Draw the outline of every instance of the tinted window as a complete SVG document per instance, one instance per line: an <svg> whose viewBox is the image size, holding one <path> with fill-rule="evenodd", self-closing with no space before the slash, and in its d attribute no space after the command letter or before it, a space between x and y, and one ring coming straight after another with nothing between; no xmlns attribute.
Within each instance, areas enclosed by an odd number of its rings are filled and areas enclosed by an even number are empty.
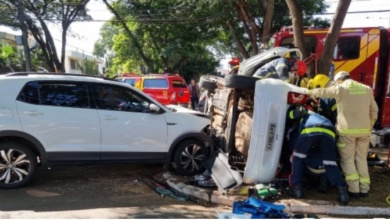
<svg viewBox="0 0 390 220"><path fill-rule="evenodd" d="M85 83L71 82L57 82L30 82L25 86L23 90L19 95L18 100L33 104L37 104L54 106L71 107L90 108L90 102L88 94L88 88Z"/></svg>
<svg viewBox="0 0 390 220"><path fill-rule="evenodd" d="M149 112L150 101L144 97L129 89L122 87L115 86L104 84L97 84L96 86L97 100L97 104L99 109L110 110L122 111L137 112Z"/></svg>
<svg viewBox="0 0 390 220"><path fill-rule="evenodd" d="M187 86L183 80L172 80L172 86L175 88L187 88Z"/></svg>
<svg viewBox="0 0 390 220"><path fill-rule="evenodd" d="M355 59L359 58L360 50L360 37L341 37L343 38L339 38L336 46L334 52L333 58L337 60L354 59Z"/></svg>
<svg viewBox="0 0 390 220"><path fill-rule="evenodd" d="M168 88L168 84L167 79L161 78L155 78L151 79L149 78L145 78L144 81L144 88Z"/></svg>

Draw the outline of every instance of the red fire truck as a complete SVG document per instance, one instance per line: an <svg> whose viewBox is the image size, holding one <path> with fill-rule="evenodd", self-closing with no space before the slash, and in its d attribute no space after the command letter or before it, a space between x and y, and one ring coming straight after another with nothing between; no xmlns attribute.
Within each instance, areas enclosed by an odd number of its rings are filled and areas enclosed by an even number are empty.
<svg viewBox="0 0 390 220"><path fill-rule="evenodd" d="M379 27L363 27L361 28L343 28L340 32L337 44L334 51L331 71L329 74L332 78L334 73L342 70L349 72L352 78L373 88L375 97L379 108L379 114L374 133L376 136L376 141L372 144L381 146L390 144L390 86L389 82L390 68L390 29ZM304 30L305 41L310 53L316 57L320 57L324 46L325 39L328 29L312 29L308 28ZM291 27L283 27L280 32L276 33L271 39L269 43L269 47L294 47L293 40L293 31Z"/></svg>

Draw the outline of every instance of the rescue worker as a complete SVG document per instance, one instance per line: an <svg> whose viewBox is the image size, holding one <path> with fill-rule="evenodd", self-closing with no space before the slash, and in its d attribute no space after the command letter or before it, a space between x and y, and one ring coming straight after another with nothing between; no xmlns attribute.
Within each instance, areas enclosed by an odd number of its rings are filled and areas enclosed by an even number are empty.
<svg viewBox="0 0 390 220"><path fill-rule="evenodd" d="M294 83L295 78L295 74L293 72L290 76L290 71L292 72L296 71L295 65L296 61L296 60L292 58L288 59L283 57L284 58L279 58L271 61L261 67L255 72L253 76L255 77L264 78L271 78L280 79L287 82L292 83Z"/></svg>
<svg viewBox="0 0 390 220"><path fill-rule="evenodd" d="M303 198L302 183L306 167L305 161L308 153L313 146L318 146L319 151L321 152L322 162L324 166L327 178L332 185L336 185L339 193L338 200L342 205L347 205L349 201L349 197L347 191L347 186L337 165L336 158L335 128L329 120L324 117L301 106L300 107L294 108L288 112L288 118L294 120L300 120L299 129L299 136L294 146L294 150L291 157L292 167L292 171L289 180L291 188L290 193L296 198Z"/></svg>
<svg viewBox="0 0 390 220"><path fill-rule="evenodd" d="M373 95L373 91L370 87L355 81L351 79L349 73L344 71L340 71L334 76L335 85L327 88L319 88L307 91L308 94L315 97L330 98L335 98L337 105L337 123L336 127L338 132L339 137L337 143L340 159L340 163L347 183L350 196L356 198L368 196L370 185L370 180L366 156L368 152L371 130L377 118L378 112L378 108Z"/></svg>
<svg viewBox="0 0 390 220"><path fill-rule="evenodd" d="M318 107L317 112L330 120L334 126L336 124L337 114L337 107L336 100L333 98L320 98L318 101ZM323 74L317 74L313 79L312 84L312 88L325 88L331 86L331 82L332 82L329 77Z"/></svg>

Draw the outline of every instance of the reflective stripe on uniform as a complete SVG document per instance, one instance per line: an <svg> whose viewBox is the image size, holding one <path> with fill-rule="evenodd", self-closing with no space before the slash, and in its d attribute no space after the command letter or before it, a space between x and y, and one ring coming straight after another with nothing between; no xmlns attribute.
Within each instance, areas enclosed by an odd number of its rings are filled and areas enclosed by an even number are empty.
<svg viewBox="0 0 390 220"><path fill-rule="evenodd" d="M323 160L323 164L326 165L332 165L337 166L337 162L335 161L331 161Z"/></svg>
<svg viewBox="0 0 390 220"><path fill-rule="evenodd" d="M302 130L301 134L308 134L314 132L320 132L328 134L334 138L335 138L335 133L332 131L328 129L318 127L315 127L311 128L306 128Z"/></svg>
<svg viewBox="0 0 390 220"><path fill-rule="evenodd" d="M354 82L352 82L349 86L349 93L352 95L362 95L367 94L367 91L365 87L361 85Z"/></svg>
<svg viewBox="0 0 390 220"><path fill-rule="evenodd" d="M370 178L360 178L359 181L361 183L370 184Z"/></svg>
<svg viewBox="0 0 390 220"><path fill-rule="evenodd" d="M308 167L309 171L316 174L320 174L325 172L325 169L323 168L319 169L311 168L309 165Z"/></svg>
<svg viewBox="0 0 390 220"><path fill-rule="evenodd" d="M305 154L300 153L296 152L293 152L293 156L295 156L303 159L306 158L307 155Z"/></svg>
<svg viewBox="0 0 390 220"><path fill-rule="evenodd" d="M372 133L370 131L370 129L339 129L339 133L341 134L345 134L345 135L349 134L364 135Z"/></svg>
<svg viewBox="0 0 390 220"><path fill-rule="evenodd" d="M347 181L352 181L359 180L359 176L356 172L355 174L347 175L346 174L345 178Z"/></svg>
<svg viewBox="0 0 390 220"><path fill-rule="evenodd" d="M340 142L337 142L336 144L338 148L344 148L345 146L345 144Z"/></svg>
<svg viewBox="0 0 390 220"><path fill-rule="evenodd" d="M290 119L294 119L294 116L293 111L290 111L289 113L289 117Z"/></svg>
<svg viewBox="0 0 390 220"><path fill-rule="evenodd" d="M337 109L337 104L336 104L331 107L331 111L336 111Z"/></svg>

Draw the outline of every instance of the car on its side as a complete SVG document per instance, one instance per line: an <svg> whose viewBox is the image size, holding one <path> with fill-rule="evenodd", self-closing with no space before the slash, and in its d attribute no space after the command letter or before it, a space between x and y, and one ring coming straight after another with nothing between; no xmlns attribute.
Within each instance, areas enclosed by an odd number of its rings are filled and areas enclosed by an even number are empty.
<svg viewBox="0 0 390 220"><path fill-rule="evenodd" d="M48 166L59 163L78 163L127 162L170 163L176 172L183 175L192 175L204 171L203 164L213 150L213 143L206 133L210 120L200 115L188 114L172 111L149 96L129 85L115 81L92 76L51 73L40 74L36 73L12 73L0 76L0 147L0 188L15 188L23 186L31 181L38 166Z"/></svg>
<svg viewBox="0 0 390 220"><path fill-rule="evenodd" d="M275 48L258 55L250 58L241 63L236 74L228 74L223 77L213 76L205 76L200 78L200 86L204 89L208 90L208 100L210 100L210 104L207 111L210 115L211 121L211 137L214 141L216 147L229 155L229 164L242 170L244 182L248 184L259 183L269 183L275 178L278 167L284 140L286 125L286 112L290 105L301 105L305 103L308 98L304 93L304 89L277 79L262 79L252 76L255 71L263 65L271 60L285 56L289 52L299 54L298 49Z"/></svg>

